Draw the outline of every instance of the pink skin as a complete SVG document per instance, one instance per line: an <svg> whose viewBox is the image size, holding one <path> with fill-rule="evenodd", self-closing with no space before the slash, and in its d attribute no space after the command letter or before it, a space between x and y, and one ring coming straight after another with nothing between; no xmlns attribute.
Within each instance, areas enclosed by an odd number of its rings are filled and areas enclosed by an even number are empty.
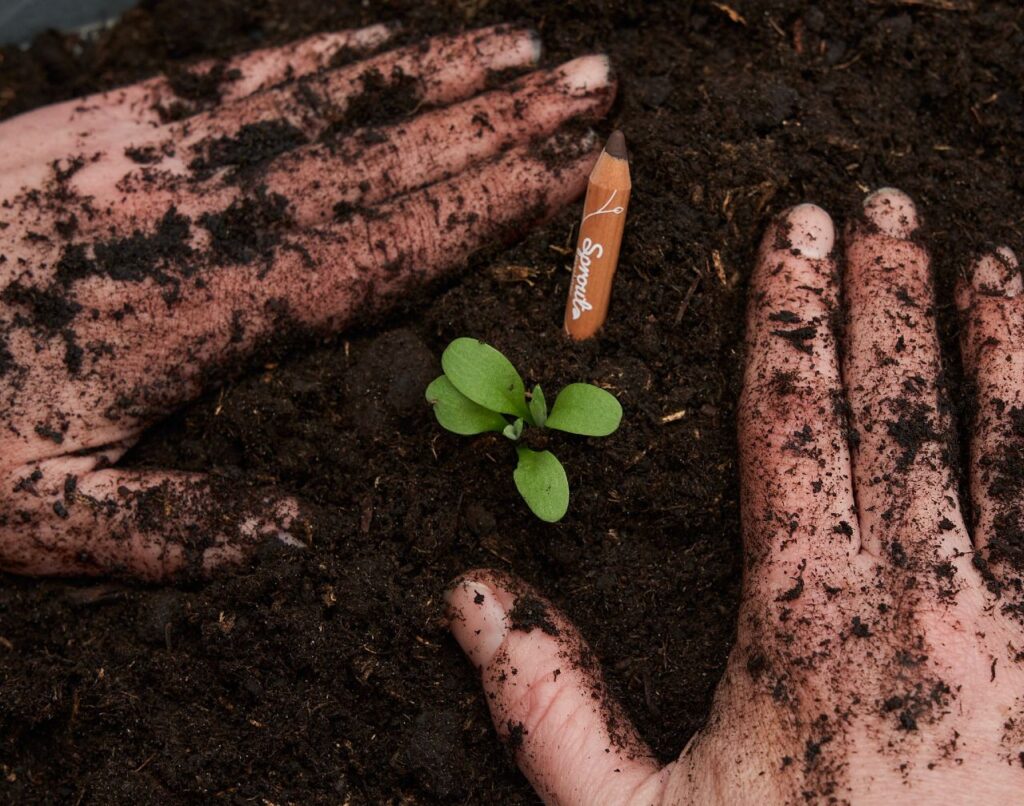
<svg viewBox="0 0 1024 806"><path fill-rule="evenodd" d="M0 179L0 196L5 197L24 186L37 186L50 176L52 162L78 154L90 156L98 151L104 156L98 165L90 163L75 180L82 194L111 193L111 180L120 180L139 166L124 153L126 148L144 149L150 147L166 157L158 163L161 171L180 176L188 173L187 164L196 156L195 149L211 138L234 135L246 124L282 119L313 140L344 113L350 99L361 93L367 71L377 71L386 78L395 70L417 79L422 104L446 104L469 97L485 87L491 72L534 65L540 54L540 44L534 32L502 26L459 36L437 36L425 43L379 54L366 60L333 69L325 69L201 111L185 120L161 126L122 115L96 122L97 127L79 134L75 108L63 109L57 120L50 120L48 109L35 111L0 126L0 137L12 144L4 159L5 172ZM70 142L61 136L51 145L45 129L50 126L75 132ZM35 115L47 115L43 124L32 122Z"/></svg>
<svg viewBox="0 0 1024 806"><path fill-rule="evenodd" d="M125 138L132 131L137 138L146 139L162 124L161 112L173 111L178 105L188 111L197 104L177 95L166 77L161 76L129 86L48 106L29 115L0 123L0 139L18 149L19 159L26 164L45 164L52 154L68 154L83 150L103 132L117 128ZM314 73L329 66L337 53L358 55L387 43L394 30L382 24L357 30L321 33L283 47L256 50L231 58L221 65L211 62L201 62L188 67L188 75L202 76L217 68L234 77L221 87L221 102L234 101L300 76ZM8 136L17 133L17 140Z"/></svg>
<svg viewBox="0 0 1024 806"><path fill-rule="evenodd" d="M328 66L339 45L376 47L389 32L383 28L315 37L291 47L242 56L229 65L240 72L226 87L223 101L179 122L162 124L152 111L153 98L169 103L170 85L163 79L28 114L0 125L6 149L0 163L0 569L24 574L125 574L153 580L208 571L243 558L265 538L301 547L308 533L297 502L269 491L251 492L194 474L129 471L112 467L149 424L201 391L205 383L281 332L333 333L463 264L469 254L565 207L580 194L598 150L593 134L563 125L571 119L598 119L607 112L615 91L604 56L586 56L552 70L538 71L483 93L494 71L535 66L540 42L532 31L503 26L428 41L337 68ZM398 67L413 102L431 109L369 131L325 132L362 93L368 71L379 70L387 84ZM283 120L295 127L284 149L243 170L231 165L200 171L189 165L223 135ZM155 162L140 164L126 150L148 147Z"/></svg>
<svg viewBox="0 0 1024 806"><path fill-rule="evenodd" d="M915 235L920 220L912 201L900 191L884 188L865 199L863 215L846 229L843 286L847 305L842 362L834 329L841 294L834 227L826 211L807 203L788 210L766 233L752 281L748 318L747 364L739 420L745 572L737 639L708 722L673 763L660 768L605 693L596 661L567 619L522 583L488 570L462 576L447 594L452 632L480 673L498 733L512 740L519 765L546 803L565 804L1017 803L1024 783L1024 624L1019 613L1018 564L1007 530L1024 528L1023 500L1006 492L1011 469L1024 453L1024 291L1015 256L1006 248L980 258L958 291L964 362L977 387L970 475L974 520L970 534L961 514L946 441L952 425L939 389L940 363L928 252Z"/></svg>

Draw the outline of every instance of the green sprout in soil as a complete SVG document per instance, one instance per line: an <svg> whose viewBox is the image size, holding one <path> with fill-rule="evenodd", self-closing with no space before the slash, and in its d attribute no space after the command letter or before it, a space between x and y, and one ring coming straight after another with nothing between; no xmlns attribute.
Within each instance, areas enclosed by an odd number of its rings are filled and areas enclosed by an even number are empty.
<svg viewBox="0 0 1024 806"><path fill-rule="evenodd" d="M527 395L522 378L508 359L496 349L475 338L459 338L450 343L442 355L443 374L426 387L426 397L439 423L446 429L461 436L498 431L514 443L521 443L528 425L540 430L551 429L584 436L600 437L610 435L618 428L622 415L621 405L612 394L592 384L574 383L561 390L549 412L541 387L537 385ZM549 450L536 451L522 444L516 444L518 463L513 476L518 491L535 515L546 522L556 522L566 514L569 501L569 486L564 467Z"/></svg>

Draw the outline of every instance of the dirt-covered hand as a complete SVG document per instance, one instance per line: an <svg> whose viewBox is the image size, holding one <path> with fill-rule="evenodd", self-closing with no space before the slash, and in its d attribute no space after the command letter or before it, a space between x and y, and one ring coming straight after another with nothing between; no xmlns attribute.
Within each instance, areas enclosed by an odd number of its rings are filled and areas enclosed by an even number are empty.
<svg viewBox="0 0 1024 806"><path fill-rule="evenodd" d="M615 704L606 697L597 664L578 634L561 614L522 584L491 572L472 572L448 593L453 633L479 669L498 731L511 744L521 767L547 803L565 804L1017 803L1024 784L1024 374L1024 295L1016 257L1005 248L980 257L956 293L962 320L962 356L974 389L969 481L972 515L968 526L959 500L951 410L944 397L929 255L918 234L918 212L906 194L887 188L866 197L862 215L846 228L842 310L835 234L828 213L810 204L790 209L765 234L750 292L746 368L739 423L744 544L744 591L735 644L708 723L668 767L657 764Z"/></svg>
<svg viewBox="0 0 1024 806"><path fill-rule="evenodd" d="M572 123L604 115L615 93L606 57L588 55L557 68L509 78L540 59L540 42L533 31L504 26L384 50L395 31L380 26L326 35L36 111L0 124L0 460L0 569L27 574L125 573L155 580L236 560L264 538L301 546L294 501L272 494L241 493L194 474L121 470L114 465L145 428L266 340L290 332L333 332L461 264L480 246L516 235L579 195L596 154L593 135Z"/></svg>

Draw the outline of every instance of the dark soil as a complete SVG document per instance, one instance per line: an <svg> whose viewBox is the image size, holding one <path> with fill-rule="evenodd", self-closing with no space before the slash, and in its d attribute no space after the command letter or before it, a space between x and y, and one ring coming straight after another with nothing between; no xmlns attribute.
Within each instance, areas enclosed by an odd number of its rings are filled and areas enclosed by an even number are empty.
<svg viewBox="0 0 1024 806"><path fill-rule="evenodd" d="M920 201L935 257L950 390L959 411L963 395L950 287L975 250L991 241L1019 249L1024 171L1024 12L1017 3L949 0L735 0L731 3L552 0L387 0L372 4L310 0L149 0L92 43L49 32L25 50L0 51L1 116L173 68L180 84L187 60L283 42L315 31L401 19L405 38L526 17L542 31L550 63L599 49L611 53L622 82L612 124L625 130L633 157L634 198L611 317L599 340L576 346L563 340L560 327L578 204L509 250L478 254L457 281L360 332L317 345L285 345L253 372L198 401L150 434L127 460L134 465L209 470L234 485L274 485L319 507L312 552L267 552L243 572L191 587L149 588L115 582L52 582L3 577L0 589L0 800L13 803L533 803L536 799L494 737L477 679L442 625L441 593L454 574L482 564L512 571L542 589L578 623L607 672L609 685L661 758L672 759L702 722L731 644L741 573L734 411L740 382L745 284L760 234L770 216L792 203L813 199L845 219L872 186L896 184ZM448 340L466 334L490 341L545 390L585 379L613 388L625 406L624 426L608 440L566 440L557 446L574 490L569 516L555 527L533 519L511 485L512 451L501 438L462 439L440 431L422 397ZM110 263L66 271L134 272L138 234L110 245ZM293 131L246 131L263 160L294 140ZM66 313L42 298L30 301L40 326L60 330ZM224 140L197 156L208 167L229 161L239 142ZM216 82L191 88L197 102L217 97ZM225 219L207 222L214 237L239 223ZM247 260L259 260L268 241L253 241ZM11 358L0 344L0 374ZM174 249L173 219L163 240Z"/></svg>

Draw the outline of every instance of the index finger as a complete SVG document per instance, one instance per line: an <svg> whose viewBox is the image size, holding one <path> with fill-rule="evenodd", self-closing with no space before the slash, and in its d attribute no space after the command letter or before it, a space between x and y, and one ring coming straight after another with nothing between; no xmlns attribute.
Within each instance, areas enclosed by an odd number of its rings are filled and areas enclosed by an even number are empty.
<svg viewBox="0 0 1024 806"><path fill-rule="evenodd" d="M6 146L0 158L5 173L18 166L38 162L46 164L88 149L90 153L107 143L106 134L111 133L121 148L152 138L154 128L169 120L176 120L225 102L235 101L260 90L325 69L349 56L364 54L385 43L397 28L378 24L366 28L316 34L305 39L282 46L249 51L220 62L206 61L178 70L174 78L159 76L134 84L58 103L0 122L0 138ZM138 156L145 160L145 152L140 150Z"/></svg>

